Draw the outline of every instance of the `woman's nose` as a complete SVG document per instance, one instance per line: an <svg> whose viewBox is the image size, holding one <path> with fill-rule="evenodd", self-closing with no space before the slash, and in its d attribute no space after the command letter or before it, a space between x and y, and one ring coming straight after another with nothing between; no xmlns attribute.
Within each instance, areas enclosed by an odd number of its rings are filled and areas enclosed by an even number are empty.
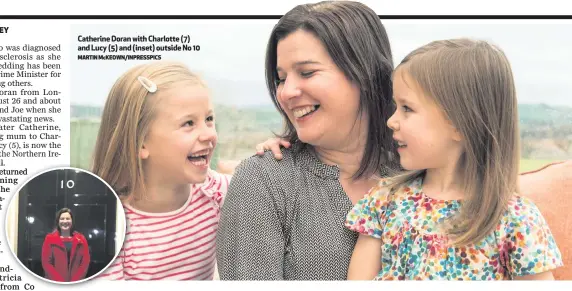
<svg viewBox="0 0 572 291"><path fill-rule="evenodd" d="M299 85L295 78L291 77L287 78L281 86L280 85L278 90L279 90L278 94L279 98L283 101L288 101L288 100L293 98L298 97L301 95L301 90L299 89Z"/></svg>

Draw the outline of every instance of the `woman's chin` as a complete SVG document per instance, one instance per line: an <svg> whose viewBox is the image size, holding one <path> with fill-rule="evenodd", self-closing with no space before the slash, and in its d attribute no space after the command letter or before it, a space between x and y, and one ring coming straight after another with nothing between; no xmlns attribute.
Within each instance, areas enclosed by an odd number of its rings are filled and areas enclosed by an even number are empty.
<svg viewBox="0 0 572 291"><path fill-rule="evenodd" d="M315 146L319 145L319 139L317 134L311 129L303 129L305 130L301 130L297 131L298 137L298 138L301 142Z"/></svg>

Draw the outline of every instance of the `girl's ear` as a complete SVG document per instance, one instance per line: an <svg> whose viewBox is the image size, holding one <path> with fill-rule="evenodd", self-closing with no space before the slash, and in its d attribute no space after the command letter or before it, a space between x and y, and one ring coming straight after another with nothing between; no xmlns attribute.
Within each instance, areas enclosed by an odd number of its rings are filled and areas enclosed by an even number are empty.
<svg viewBox="0 0 572 291"><path fill-rule="evenodd" d="M447 120L447 126L448 126L450 131L452 134L452 138L454 141L461 142L462 140L462 136L458 129L455 127L451 120Z"/></svg>
<svg viewBox="0 0 572 291"><path fill-rule="evenodd" d="M462 140L462 136L459 131L455 128L453 126L453 140L458 141L456 142L461 142Z"/></svg>
<svg viewBox="0 0 572 291"><path fill-rule="evenodd" d="M144 143L143 145L139 152L139 157L143 160L148 158L149 156L149 152L146 148Z"/></svg>

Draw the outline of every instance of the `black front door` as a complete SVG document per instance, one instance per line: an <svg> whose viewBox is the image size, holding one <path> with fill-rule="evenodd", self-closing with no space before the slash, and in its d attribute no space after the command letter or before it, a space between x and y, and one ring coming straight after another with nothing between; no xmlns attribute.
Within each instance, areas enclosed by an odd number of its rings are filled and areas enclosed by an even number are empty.
<svg viewBox="0 0 572 291"><path fill-rule="evenodd" d="M18 242L17 255L20 261L29 269L40 276L44 277L44 273L41 263L41 253L42 245L46 235L54 230L56 212L60 209L66 207L72 210L75 230L83 234L87 240L89 246L91 261L86 278L96 274L100 271L113 259L115 252L117 198L109 188L97 178L88 173L71 169L59 169L44 173L36 177L24 186L19 193L18 234Z"/></svg>

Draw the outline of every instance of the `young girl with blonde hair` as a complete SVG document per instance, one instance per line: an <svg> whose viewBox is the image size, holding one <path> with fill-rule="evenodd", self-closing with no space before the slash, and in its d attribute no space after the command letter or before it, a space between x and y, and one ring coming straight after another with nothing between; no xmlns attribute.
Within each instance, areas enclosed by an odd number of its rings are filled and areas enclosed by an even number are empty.
<svg viewBox="0 0 572 291"><path fill-rule="evenodd" d="M134 280L189 280L212 279L215 271L215 239L220 210L231 176L220 174L208 168L217 140L214 113L209 91L202 79L180 63L163 61L136 66L121 76L112 87L105 105L95 148L93 172L109 183L121 198L126 212L127 230L124 245L117 259L100 278Z"/></svg>
<svg viewBox="0 0 572 291"><path fill-rule="evenodd" d="M394 132L393 136L399 146L400 161L405 173L384 179L356 204L347 216L346 227L361 234L355 247L348 273L348 279L403 280L407 279L486 280L513 279L553 279L551 271L562 265L562 258L547 224L540 212L533 202L517 194L517 178L520 155L516 91L509 61L500 49L486 42L466 39L455 39L432 42L410 53L394 71L393 80L394 99L397 109L387 124Z"/></svg>

